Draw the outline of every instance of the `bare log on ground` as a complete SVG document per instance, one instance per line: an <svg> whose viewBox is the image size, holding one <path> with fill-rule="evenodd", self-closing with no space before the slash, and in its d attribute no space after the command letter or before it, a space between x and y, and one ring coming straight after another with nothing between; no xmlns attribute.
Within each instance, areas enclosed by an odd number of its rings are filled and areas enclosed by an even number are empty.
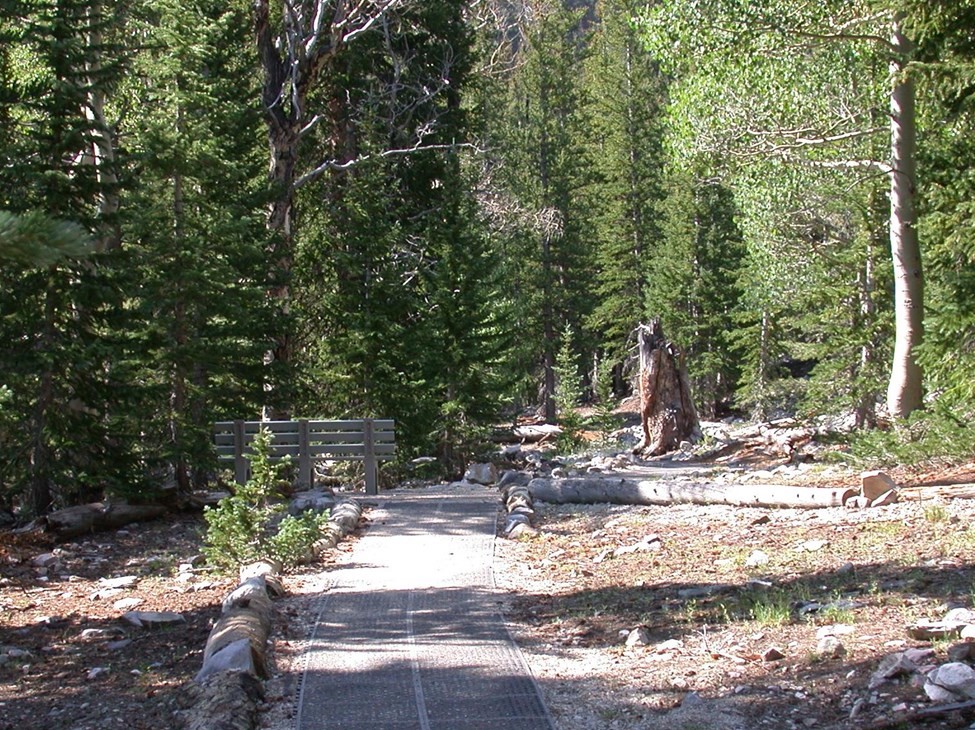
<svg viewBox="0 0 975 730"><path fill-rule="evenodd" d="M167 513L167 508L157 505L134 505L110 503L92 503L62 509L40 518L37 522L38 526L46 532L53 533L58 540L65 540L100 531L120 528L135 522L156 519Z"/></svg>
<svg viewBox="0 0 975 730"><path fill-rule="evenodd" d="M192 709L180 714L180 727L184 730L252 730L258 727L260 717L258 706L265 698L263 684L253 675L241 672L222 672L209 677L201 683L190 683L182 688L192 702Z"/></svg>
<svg viewBox="0 0 975 730"><path fill-rule="evenodd" d="M267 662L267 641L271 626L272 605L266 578L262 575L255 575L242 582L223 602L223 613L210 632L204 651L203 667L195 678L200 682L213 675L223 671L241 671L265 678L269 676Z"/></svg>
<svg viewBox="0 0 975 730"><path fill-rule="evenodd" d="M640 358L640 373L639 378L643 439L633 452L649 456L659 455L677 449L683 440L696 440L700 435L700 426L691 395L689 380L683 354L677 346L665 339L659 319L654 319L649 326L641 325L637 328Z"/></svg>
<svg viewBox="0 0 975 730"><path fill-rule="evenodd" d="M818 508L841 506L857 492L852 489L803 487L783 485L715 485L702 483L675 482L660 480L647 480L592 478L549 479L536 478L531 481L528 488L533 499L557 504L576 503L592 504L601 503L633 505L710 504L761 507Z"/></svg>

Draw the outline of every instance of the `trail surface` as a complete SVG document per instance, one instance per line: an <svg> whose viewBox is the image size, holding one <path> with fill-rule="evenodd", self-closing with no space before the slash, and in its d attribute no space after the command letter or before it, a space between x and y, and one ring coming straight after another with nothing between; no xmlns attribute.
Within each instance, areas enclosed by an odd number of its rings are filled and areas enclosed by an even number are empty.
<svg viewBox="0 0 975 730"><path fill-rule="evenodd" d="M498 504L497 490L465 485L388 494L371 513L371 524L346 563L335 570L333 588L323 597L320 612L306 655L296 721L297 730L379 730L485 730L502 727L508 730L551 730L552 725L536 686L499 613L499 597L494 586L492 563Z"/></svg>

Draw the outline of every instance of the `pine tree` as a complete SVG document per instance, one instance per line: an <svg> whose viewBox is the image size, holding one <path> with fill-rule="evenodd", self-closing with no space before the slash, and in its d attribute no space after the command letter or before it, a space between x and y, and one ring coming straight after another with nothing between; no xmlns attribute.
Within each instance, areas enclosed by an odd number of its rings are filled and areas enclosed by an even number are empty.
<svg viewBox="0 0 975 730"><path fill-rule="evenodd" d="M675 173L669 181L667 198L661 208L663 217L659 242L652 250L648 277L646 307L651 316L659 317L669 336L683 347L698 411L704 416L713 416L735 390L738 368L731 338L733 315L740 295L738 280L744 249L741 232L736 221L737 210L731 191L720 183L687 173Z"/></svg>
<svg viewBox="0 0 975 730"><path fill-rule="evenodd" d="M435 451L446 469L455 474L469 455L473 440L497 413L506 381L502 375L507 349L500 267L472 201L461 144L471 134L471 121L461 101L472 80L470 47L473 39L463 21L463 3L452 1L424 4L390 22L390 33L363 37L332 65L335 72L322 89L332 115L327 125L331 143L350 164L328 176L298 199L302 225L298 241L295 284L298 365L305 407L317 412L396 417L400 452ZM407 83L441 90L420 99L389 93ZM410 149L417 125L424 127L424 149ZM409 81L402 64L409 58Z"/></svg>
<svg viewBox="0 0 975 730"><path fill-rule="evenodd" d="M560 2L545 2L535 8L537 16L527 30L522 62L511 82L508 118L500 135L504 143L505 188L518 215L519 233L510 239L521 246L513 253L523 261L524 273L519 276L526 293L519 305L525 308L527 320L521 325L532 332L537 349L534 357L540 369L539 408L548 422L556 421L554 364L560 344L560 334L567 323L578 330L594 304L589 287L593 275L591 248L578 202L588 173L584 163L583 144L585 137L581 80L587 40L580 11L567 10Z"/></svg>
<svg viewBox="0 0 975 730"><path fill-rule="evenodd" d="M597 305L586 323L604 355L605 364L616 373L617 387L623 387L621 373L627 357L627 339L644 317L645 289L652 252L661 236L657 208L663 196L663 106L665 102L665 82L653 60L645 50L638 31L631 21L643 4L632 0L605 0L596 4L599 21L586 67L587 114L592 131L586 156L596 175L586 191L584 201L596 247L597 277Z"/></svg>
<svg viewBox="0 0 975 730"><path fill-rule="evenodd" d="M0 366L9 395L3 416L8 425L0 435L2 499L37 515L57 505L102 495L102 491L139 488L137 458L122 419L129 393L120 360L119 326L123 308L118 296L116 260L103 234L114 225L109 200L115 193L113 160L108 157L103 122L89 113L114 86L122 70L120 50L104 39L124 21L124 9L95 3L65 2L54 4L15 3L0 23L4 44L0 66L0 126L4 156L10 163L0 167L0 207L16 215L34 215L34 211L99 232L101 255L79 263L63 259L41 268L30 266L4 267L0 311L0 334L7 344L0 355Z"/></svg>
<svg viewBox="0 0 975 730"><path fill-rule="evenodd" d="M210 460L211 422L256 412L262 399L262 352L273 328L265 299L263 167L259 111L248 102L256 91L250 66L239 50L247 41L245 4L156 2L143 7L137 30L145 42L134 63L135 82L125 86L126 103L144 110L133 123L126 143L138 160L138 176L133 176L124 227L132 279L132 307L139 329L134 333L137 350L130 355L145 387L141 400L142 444L148 466L165 466L183 492L202 485Z"/></svg>

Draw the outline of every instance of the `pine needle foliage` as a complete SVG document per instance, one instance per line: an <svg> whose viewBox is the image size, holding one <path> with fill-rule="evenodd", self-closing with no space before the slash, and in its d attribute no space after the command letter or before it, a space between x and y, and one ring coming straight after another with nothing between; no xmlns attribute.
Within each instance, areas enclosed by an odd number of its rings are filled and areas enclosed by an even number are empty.
<svg viewBox="0 0 975 730"><path fill-rule="evenodd" d="M295 566L307 558L314 542L319 538L329 516L327 512L316 513L308 511L300 516L287 515L282 519L278 519L286 507L277 497L284 473L289 465L287 460L274 462L271 457L272 433L263 428L252 441L252 453L249 457L251 476L245 484L238 486L233 494L221 500L216 507L207 507L203 515L207 525L204 552L210 563L227 570L265 559L279 561L285 568Z"/></svg>

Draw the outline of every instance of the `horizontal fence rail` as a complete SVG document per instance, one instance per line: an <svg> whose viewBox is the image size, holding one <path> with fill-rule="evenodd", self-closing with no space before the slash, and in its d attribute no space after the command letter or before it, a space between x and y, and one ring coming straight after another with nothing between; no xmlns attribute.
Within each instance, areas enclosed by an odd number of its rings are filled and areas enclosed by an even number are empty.
<svg viewBox="0 0 975 730"><path fill-rule="evenodd" d="M268 454L275 459L290 457L297 462L298 470L298 483L300 487L310 487L313 483L312 469L315 461L333 460L360 461L364 464L366 493L372 495L378 494L378 461L391 459L395 454L395 422L391 419L321 420L303 419L288 421L223 421L214 423L214 439L215 449L219 460L234 463L235 480L242 485L247 480L254 437L263 429L273 434Z"/></svg>

